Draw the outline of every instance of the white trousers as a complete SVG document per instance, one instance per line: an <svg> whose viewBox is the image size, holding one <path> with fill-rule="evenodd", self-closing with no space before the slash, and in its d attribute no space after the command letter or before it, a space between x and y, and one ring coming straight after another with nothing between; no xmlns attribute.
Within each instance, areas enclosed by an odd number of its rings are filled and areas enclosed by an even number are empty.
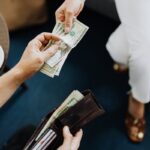
<svg viewBox="0 0 150 150"><path fill-rule="evenodd" d="M116 30L110 37L107 43L106 47L114 61L128 66L129 68L129 83L131 87L131 91L134 98L143 103L148 103L150 100L150 0L115 0L118 12L121 22L120 26L119 26Z"/></svg>

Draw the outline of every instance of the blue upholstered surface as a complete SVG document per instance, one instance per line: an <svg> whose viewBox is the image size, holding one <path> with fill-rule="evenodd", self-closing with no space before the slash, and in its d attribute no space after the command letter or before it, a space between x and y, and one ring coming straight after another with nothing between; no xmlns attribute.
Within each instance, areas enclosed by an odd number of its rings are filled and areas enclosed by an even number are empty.
<svg viewBox="0 0 150 150"><path fill-rule="evenodd" d="M115 73L112 69L112 65L113 63L105 48L105 44L109 35L118 25L118 23L114 22L87 9L86 8L80 17L80 20L89 25L90 29L87 35L81 42L72 52L66 62L59 77L52 79L38 72L36 75L26 82L29 88L26 92L20 88L6 105L0 111L0 146L18 129L28 124L32 124L37 125L45 114L61 103L64 98L74 89L84 90L88 88L92 89L99 103L101 103L106 110L107 113L90 124L84 129L84 136L81 145L81 150L146 150L150 150L150 130L149 123L150 118L149 111L150 113L149 104L147 107L147 111L146 115L148 124L147 134L143 143L135 145L129 142L126 136L124 125L124 119L127 106L127 97L126 93L129 89L128 84L128 78L127 74L122 75ZM22 30L12 33L10 37L11 41L10 53L8 63L10 67L17 63L26 45L34 36L43 31L51 31L54 24L54 17L50 17L49 22L43 25Z"/></svg>

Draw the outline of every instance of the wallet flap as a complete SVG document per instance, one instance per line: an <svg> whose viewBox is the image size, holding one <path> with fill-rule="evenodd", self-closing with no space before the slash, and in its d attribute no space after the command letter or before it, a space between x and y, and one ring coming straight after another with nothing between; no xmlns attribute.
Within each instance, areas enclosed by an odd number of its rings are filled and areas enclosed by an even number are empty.
<svg viewBox="0 0 150 150"><path fill-rule="evenodd" d="M95 98L90 90L88 90L82 93L86 96L83 99L70 109L64 114L60 117L57 119L61 122L62 126L66 126L65 125L69 126L71 131L73 134L75 133L81 128L89 122L96 118L96 117L101 116L105 112L102 106L98 105L95 99Z"/></svg>
<svg viewBox="0 0 150 150"><path fill-rule="evenodd" d="M85 90L85 91L81 93L84 95L84 98L66 111L65 113L55 120L49 129L51 130L52 129L56 134L57 135L54 140L47 145L46 150L48 146L51 150L56 149L59 147L62 142L63 138L62 131L63 126L67 125L68 126L69 126L71 133L74 134L88 123L97 117L102 115L105 112L101 105L98 104L91 90ZM35 140L42 129L47 122L50 117L56 109L55 110L51 112L45 117L37 128L32 136L26 145L24 149L25 150L30 150L34 146L37 141L35 143Z"/></svg>
<svg viewBox="0 0 150 150"><path fill-rule="evenodd" d="M31 137L28 141L24 148L24 150L26 150L30 149L33 145L36 138L46 123L47 121L53 113L55 110L54 108L54 110L47 114L42 120L40 124L39 124Z"/></svg>

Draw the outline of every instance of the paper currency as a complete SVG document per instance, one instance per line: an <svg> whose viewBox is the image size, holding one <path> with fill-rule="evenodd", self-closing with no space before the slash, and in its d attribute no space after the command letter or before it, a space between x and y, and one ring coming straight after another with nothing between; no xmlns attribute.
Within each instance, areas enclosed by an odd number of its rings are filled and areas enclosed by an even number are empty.
<svg viewBox="0 0 150 150"><path fill-rule="evenodd" d="M83 94L78 91L79 90L74 90L65 100L60 106L52 115L49 119L44 127L41 131L37 138L35 139L38 140L38 139L44 132L49 126L50 128L50 126L54 121L55 119L59 117L66 112L66 111L77 103L84 98Z"/></svg>
<svg viewBox="0 0 150 150"><path fill-rule="evenodd" d="M55 76L59 76L61 70L68 56L71 51L81 40L86 33L88 31L89 27L85 25L76 19L75 20L72 27L71 31L67 34L65 33L64 28L64 23L60 22L57 22L52 32L53 33L57 35L61 38L61 43L59 45L59 50L44 64L41 70L41 72L53 78ZM45 48L46 49L50 47L50 46L55 43L53 42L51 40Z"/></svg>

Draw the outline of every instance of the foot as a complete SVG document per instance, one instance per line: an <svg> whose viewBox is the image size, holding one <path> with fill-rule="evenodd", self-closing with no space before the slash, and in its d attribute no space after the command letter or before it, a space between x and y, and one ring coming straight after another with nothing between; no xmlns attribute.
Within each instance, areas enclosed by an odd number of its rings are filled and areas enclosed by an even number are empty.
<svg viewBox="0 0 150 150"><path fill-rule="evenodd" d="M141 103L136 100L131 96L129 96L129 103L128 112L125 120L125 124L127 131L128 136L131 141L135 143L138 143L143 141L145 135L146 123L144 116L144 104Z"/></svg>
<svg viewBox="0 0 150 150"><path fill-rule="evenodd" d="M125 72L128 70L128 67L125 65L117 63L116 62L113 66L113 68L115 71L120 73Z"/></svg>

